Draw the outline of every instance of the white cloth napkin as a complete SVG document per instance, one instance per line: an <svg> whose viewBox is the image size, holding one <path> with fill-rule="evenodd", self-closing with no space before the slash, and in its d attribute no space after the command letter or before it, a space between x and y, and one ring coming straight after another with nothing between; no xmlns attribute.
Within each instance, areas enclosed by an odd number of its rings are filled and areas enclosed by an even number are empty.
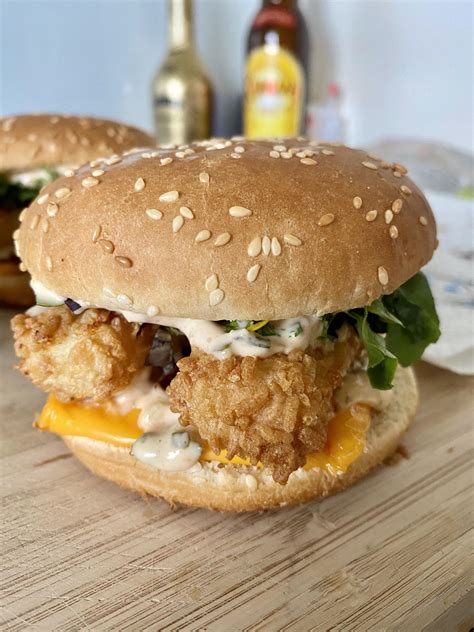
<svg viewBox="0 0 474 632"><path fill-rule="evenodd" d="M432 260L424 270L430 283L440 319L442 336L437 343L428 347L422 359L461 374L474 374L474 235L473 230L474 200L461 200L449 195L427 192L427 197L433 209L438 225L438 235L440 244Z"/></svg>

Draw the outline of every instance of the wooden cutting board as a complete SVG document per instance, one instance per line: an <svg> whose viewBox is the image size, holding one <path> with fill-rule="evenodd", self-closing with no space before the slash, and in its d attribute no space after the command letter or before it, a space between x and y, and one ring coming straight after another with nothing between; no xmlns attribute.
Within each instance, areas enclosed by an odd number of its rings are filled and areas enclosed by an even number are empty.
<svg viewBox="0 0 474 632"><path fill-rule="evenodd" d="M418 369L422 400L418 416L394 462L346 492L325 501L270 513L232 516L201 510L171 508L159 501L140 498L94 477L72 458L58 436L36 432L30 426L44 399L42 394L11 368L14 360L8 328L8 312L1 314L1 387L3 528L2 561L2 618L4 630L117 631L267 631L468 630L473 624L472 516L473 381L421 363Z"/></svg>

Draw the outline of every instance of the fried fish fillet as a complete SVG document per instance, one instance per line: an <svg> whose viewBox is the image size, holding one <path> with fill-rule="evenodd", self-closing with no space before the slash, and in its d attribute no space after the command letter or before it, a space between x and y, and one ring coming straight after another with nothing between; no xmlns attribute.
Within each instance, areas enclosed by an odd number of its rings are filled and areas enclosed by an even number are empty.
<svg viewBox="0 0 474 632"><path fill-rule="evenodd" d="M291 472L304 465L308 453L321 450L326 444L328 422L335 412L333 398L334 391L341 383L342 377L362 351L360 341L349 328L343 336L326 350L320 349L305 352L296 350L287 355L278 353L267 358L237 357L221 360L198 350L178 362L179 372L167 389L172 411L179 413L182 425L193 424L215 452L226 449L229 459L235 455L249 459L254 464L260 462L271 470L275 481L285 484Z"/></svg>
<svg viewBox="0 0 474 632"><path fill-rule="evenodd" d="M121 315L102 309L88 309L76 316L65 306L49 308L34 316L23 314L15 316L12 320L16 354L21 360L18 368L35 384L63 401L85 400L95 402L101 402L129 384L136 372L143 367L151 344L155 327L129 323Z"/></svg>

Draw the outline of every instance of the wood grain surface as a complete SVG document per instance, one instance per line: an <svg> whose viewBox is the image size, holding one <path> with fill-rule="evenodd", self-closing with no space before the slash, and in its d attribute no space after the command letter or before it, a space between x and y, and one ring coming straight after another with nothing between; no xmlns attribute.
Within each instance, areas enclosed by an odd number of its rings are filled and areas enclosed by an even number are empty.
<svg viewBox="0 0 474 632"><path fill-rule="evenodd" d="M415 423L405 439L397 463L383 466L377 473L344 493L321 502L270 513L231 516L202 510L174 509L159 501L140 498L94 477L70 456L59 437L34 431L30 426L45 397L10 367L14 361L6 311L0 317L1 347L2 497L2 630L118 631L284 631L467 630L474 624L473 606L472 521L473 381L423 364L417 367L423 401Z"/></svg>

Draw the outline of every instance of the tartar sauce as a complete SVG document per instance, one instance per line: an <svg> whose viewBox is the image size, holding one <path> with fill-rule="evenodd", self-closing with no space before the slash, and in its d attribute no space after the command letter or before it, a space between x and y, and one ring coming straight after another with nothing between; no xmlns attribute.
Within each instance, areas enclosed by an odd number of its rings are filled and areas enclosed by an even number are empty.
<svg viewBox="0 0 474 632"><path fill-rule="evenodd" d="M140 372L129 386L115 395L113 404L123 415L134 409L140 409L138 425L145 433L132 445L131 454L140 461L158 469L166 471L180 471L187 470L198 462L202 452L202 446L194 439L195 431L192 427L185 428L179 424L179 416L170 410L168 397L159 384L152 384L149 378L150 369L146 368Z"/></svg>

